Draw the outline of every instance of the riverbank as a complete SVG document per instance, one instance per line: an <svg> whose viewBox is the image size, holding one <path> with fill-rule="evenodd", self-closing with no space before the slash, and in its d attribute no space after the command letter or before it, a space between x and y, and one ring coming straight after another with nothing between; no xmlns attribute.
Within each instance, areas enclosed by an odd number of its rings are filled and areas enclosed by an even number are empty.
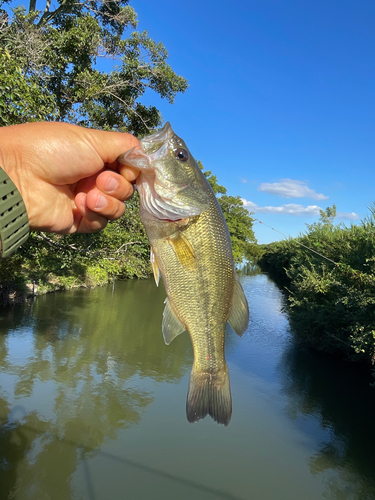
<svg viewBox="0 0 375 500"><path fill-rule="evenodd" d="M109 277L104 281L95 281L89 280L89 282L78 278L68 279L51 275L51 277L42 283L40 279L37 282L28 280L25 276L25 280L18 283L7 283L0 285L0 306L5 307L23 303L38 296L44 295L50 293L71 290L77 288L93 288L97 286L101 286L106 284L110 281Z"/></svg>
<svg viewBox="0 0 375 500"><path fill-rule="evenodd" d="M97 266L80 266L80 274L76 275L71 274L67 269L65 273L60 274L48 273L36 278L35 273L27 272L31 270L24 268L22 273L18 275L16 280L12 279L3 281L0 287L0 307L5 307L23 303L38 296L61 291L66 291L78 288L94 288L99 286L103 286L115 280L136 279L145 279L150 277L152 273L151 266L145 266L137 271L142 271L131 275L115 275L111 275L98 264Z"/></svg>
<svg viewBox="0 0 375 500"><path fill-rule="evenodd" d="M23 302L32 296L81 287L92 288L103 285L115 279L148 278L152 272L149 260L150 249L147 237L139 217L139 199L135 195L127 204L126 215L115 221L110 222L105 229L97 233L85 234L62 235L41 233L31 233L27 242L10 257L0 261L0 306Z"/></svg>
<svg viewBox="0 0 375 500"><path fill-rule="evenodd" d="M349 227L318 223L310 226L307 234L296 239L269 244L259 261L260 266L270 274L283 280L288 294L286 306L293 329L299 342L320 351L341 356L354 361L363 361L373 366L375 361L375 218L370 218L361 224Z"/></svg>
<svg viewBox="0 0 375 500"><path fill-rule="evenodd" d="M98 249L98 237L95 241L95 247L87 235L78 235L74 238L55 235L48 236L35 234L31 234L28 242L9 258L0 261L0 306L7 306L25 301L35 296L78 288L94 288L116 280L148 278L153 273L149 261L149 248L147 240L125 241L115 249L103 245Z"/></svg>

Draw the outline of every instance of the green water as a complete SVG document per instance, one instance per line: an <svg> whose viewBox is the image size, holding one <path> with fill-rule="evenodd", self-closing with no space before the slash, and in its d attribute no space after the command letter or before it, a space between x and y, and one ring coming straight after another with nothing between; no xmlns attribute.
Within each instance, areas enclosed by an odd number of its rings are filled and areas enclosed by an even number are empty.
<svg viewBox="0 0 375 500"><path fill-rule="evenodd" d="M180 335L170 346L164 345L161 332L164 291L156 288L153 280L116 283L114 287L60 293L38 298L31 304L12 308L2 313L0 321L0 499L177 500L317 500L375 500L375 389L371 389L367 379L350 367L297 349L293 344L287 318L282 311L282 295L265 274L241 277L249 303L251 320L248 330L241 339L229 332L226 343L227 358L230 371L233 402L233 417L228 427L220 426L208 418L195 424L188 424L185 414L185 402L192 357L190 340L187 334Z"/></svg>

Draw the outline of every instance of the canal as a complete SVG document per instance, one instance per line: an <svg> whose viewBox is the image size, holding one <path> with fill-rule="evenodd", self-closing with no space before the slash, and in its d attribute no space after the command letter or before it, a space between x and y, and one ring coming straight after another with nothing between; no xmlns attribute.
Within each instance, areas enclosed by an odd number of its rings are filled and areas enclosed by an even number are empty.
<svg viewBox="0 0 375 500"><path fill-rule="evenodd" d="M156 288L153 280L116 282L115 286L87 290L82 289L39 297L32 303L3 310L0 315L0 499L73 500L222 500L375 500L375 389L370 387L368 379L355 367L300 349L295 345L283 304L283 295L266 274L257 273L240 278L250 306L250 325L242 339L227 331L226 353L230 374L234 413L228 427L217 425L210 417L191 425L186 420L185 403L192 360L191 342L187 333L180 335L168 347L162 342L161 323L165 296L163 287Z"/></svg>

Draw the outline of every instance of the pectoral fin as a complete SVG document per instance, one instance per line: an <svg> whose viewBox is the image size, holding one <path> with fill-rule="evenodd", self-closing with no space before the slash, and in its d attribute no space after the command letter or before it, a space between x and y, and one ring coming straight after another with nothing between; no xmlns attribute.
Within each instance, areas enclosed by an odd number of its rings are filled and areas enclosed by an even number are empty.
<svg viewBox="0 0 375 500"><path fill-rule="evenodd" d="M246 331L249 321L249 312L247 300L241 285L238 279L237 275L235 275L235 282L231 313L228 322L234 331L240 336Z"/></svg>
<svg viewBox="0 0 375 500"><path fill-rule="evenodd" d="M167 239L168 240L174 251L179 261L183 267L193 271L197 266L197 262L194 250L192 246L188 240L185 236L181 231L177 231Z"/></svg>
<svg viewBox="0 0 375 500"><path fill-rule="evenodd" d="M159 285L160 277L160 271L155 254L154 253L152 248L151 246L150 255L150 259L152 266L154 277L156 284L157 287Z"/></svg>
<svg viewBox="0 0 375 500"><path fill-rule="evenodd" d="M165 307L163 314L162 328L164 340L166 345L169 345L177 336L185 331L184 327L175 314L169 302L168 297L165 301L166 306Z"/></svg>

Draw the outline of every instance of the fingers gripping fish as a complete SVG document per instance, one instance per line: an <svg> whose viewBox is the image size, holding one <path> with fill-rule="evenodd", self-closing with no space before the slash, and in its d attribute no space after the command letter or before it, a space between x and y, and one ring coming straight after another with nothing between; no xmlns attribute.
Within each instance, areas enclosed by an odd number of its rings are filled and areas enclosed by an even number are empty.
<svg viewBox="0 0 375 500"><path fill-rule="evenodd" d="M141 170L137 182L140 199L140 218L145 227L151 247L151 258L155 279L158 285L161 274L167 295L166 304L163 315L162 328L165 343L169 344L177 336L187 329L191 338L194 355L186 406L187 419L193 423L209 414L217 422L227 425L231 419L232 407L228 369L225 359L224 350L225 330L227 321L238 335L242 335L248 326L249 314L247 301L234 269L234 263L229 232L220 207L208 182L182 139L178 137L167 122L162 130L143 139L140 148L119 156L119 162Z"/></svg>

